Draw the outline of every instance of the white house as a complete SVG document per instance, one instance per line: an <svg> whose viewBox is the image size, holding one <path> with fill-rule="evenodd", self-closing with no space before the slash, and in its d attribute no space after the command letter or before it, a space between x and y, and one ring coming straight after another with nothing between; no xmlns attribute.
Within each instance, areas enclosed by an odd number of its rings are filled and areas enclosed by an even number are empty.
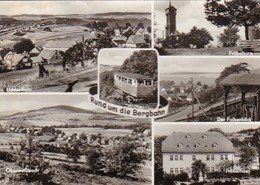
<svg viewBox="0 0 260 185"><path fill-rule="evenodd" d="M217 171L221 170L217 168L217 164L225 160L234 161L235 150L231 141L228 140L225 136L218 132L174 132L165 139L162 143L163 169L167 173L178 174L183 172L187 172L191 177L192 169L192 163L197 160L201 160L202 162L206 163L207 171L210 172Z"/></svg>

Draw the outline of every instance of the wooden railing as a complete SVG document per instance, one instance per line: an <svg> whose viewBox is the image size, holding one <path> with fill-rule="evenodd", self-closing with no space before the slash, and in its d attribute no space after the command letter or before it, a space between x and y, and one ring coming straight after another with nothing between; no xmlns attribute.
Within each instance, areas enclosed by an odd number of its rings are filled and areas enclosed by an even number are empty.
<svg viewBox="0 0 260 185"><path fill-rule="evenodd" d="M239 42L239 46L240 46L242 51L247 52L260 52L260 39L256 39L258 40L242 40Z"/></svg>

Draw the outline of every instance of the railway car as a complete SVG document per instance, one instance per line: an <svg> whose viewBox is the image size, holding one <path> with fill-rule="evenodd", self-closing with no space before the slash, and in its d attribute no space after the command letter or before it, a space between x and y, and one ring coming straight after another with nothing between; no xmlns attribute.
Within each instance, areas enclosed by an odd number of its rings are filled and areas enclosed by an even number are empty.
<svg viewBox="0 0 260 185"><path fill-rule="evenodd" d="M131 96L136 99L143 98L148 98L152 96L154 96L154 83L153 78L146 76L138 74L130 73L126 73L116 72L114 75L114 85L120 90L124 93Z"/></svg>

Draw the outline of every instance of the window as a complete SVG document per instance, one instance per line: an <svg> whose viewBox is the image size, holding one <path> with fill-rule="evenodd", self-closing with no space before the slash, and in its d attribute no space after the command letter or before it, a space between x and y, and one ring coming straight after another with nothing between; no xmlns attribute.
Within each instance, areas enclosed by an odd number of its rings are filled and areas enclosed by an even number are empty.
<svg viewBox="0 0 260 185"><path fill-rule="evenodd" d="M215 160L214 155L211 155L211 160Z"/></svg>
<svg viewBox="0 0 260 185"><path fill-rule="evenodd" d="M178 155L175 155L175 160L178 160Z"/></svg>
<svg viewBox="0 0 260 185"><path fill-rule="evenodd" d="M183 160L183 155L181 155L179 156L180 160Z"/></svg>
<svg viewBox="0 0 260 185"><path fill-rule="evenodd" d="M199 145L201 144L197 143L195 144L195 148L197 148L201 146Z"/></svg>
<svg viewBox="0 0 260 185"><path fill-rule="evenodd" d="M184 172L183 171L183 168L180 168L180 173Z"/></svg>
<svg viewBox="0 0 260 185"><path fill-rule="evenodd" d="M180 148L183 148L183 144L181 143L177 145L179 149Z"/></svg>
<svg viewBox="0 0 260 185"><path fill-rule="evenodd" d="M211 167L211 172L214 172L215 171L214 167Z"/></svg>
<svg viewBox="0 0 260 185"><path fill-rule="evenodd" d="M228 155L225 155L225 160L228 160Z"/></svg>
<svg viewBox="0 0 260 185"><path fill-rule="evenodd" d="M192 160L195 161L196 159L196 155L192 155Z"/></svg>
<svg viewBox="0 0 260 185"><path fill-rule="evenodd" d="M206 171L209 172L210 172L210 167L206 167Z"/></svg>
<svg viewBox="0 0 260 185"><path fill-rule="evenodd" d="M218 144L217 143L213 143L212 147L215 148L217 148Z"/></svg>
<svg viewBox="0 0 260 185"><path fill-rule="evenodd" d="M173 174L174 173L174 169L172 168L170 168L170 174Z"/></svg>
<svg viewBox="0 0 260 185"><path fill-rule="evenodd" d="M176 167L174 172L177 174L179 173L179 169L177 168Z"/></svg>
<svg viewBox="0 0 260 185"><path fill-rule="evenodd" d="M170 161L173 161L173 155L170 155Z"/></svg>
<svg viewBox="0 0 260 185"><path fill-rule="evenodd" d="M223 155L220 155L220 160L224 160L224 159Z"/></svg>
<svg viewBox="0 0 260 185"><path fill-rule="evenodd" d="M201 138L206 139L207 137L207 135L205 134L201 136L203 137Z"/></svg>
<svg viewBox="0 0 260 185"><path fill-rule="evenodd" d="M185 138L190 139L190 135L186 135Z"/></svg>

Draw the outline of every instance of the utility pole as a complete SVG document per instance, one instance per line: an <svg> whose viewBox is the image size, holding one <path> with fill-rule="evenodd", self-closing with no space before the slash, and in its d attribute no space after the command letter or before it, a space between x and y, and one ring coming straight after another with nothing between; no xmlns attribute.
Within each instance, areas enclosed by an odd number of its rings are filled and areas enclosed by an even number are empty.
<svg viewBox="0 0 260 185"><path fill-rule="evenodd" d="M193 77L191 77L192 91L191 90L192 94L192 121L194 121L194 90L193 81Z"/></svg>

